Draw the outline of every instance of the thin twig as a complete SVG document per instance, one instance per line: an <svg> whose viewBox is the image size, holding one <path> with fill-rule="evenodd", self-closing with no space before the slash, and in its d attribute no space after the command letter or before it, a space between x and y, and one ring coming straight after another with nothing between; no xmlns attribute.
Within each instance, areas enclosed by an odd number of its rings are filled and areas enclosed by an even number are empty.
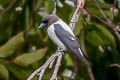
<svg viewBox="0 0 120 80"><path fill-rule="evenodd" d="M115 9L116 5L117 0L114 0L113 8L114 7Z"/></svg>
<svg viewBox="0 0 120 80"><path fill-rule="evenodd" d="M110 64L110 67L116 67L120 68L120 64Z"/></svg>
<svg viewBox="0 0 120 80"><path fill-rule="evenodd" d="M70 22L69 27L73 30L75 27L77 23L82 10L84 6L85 0L78 0L77 4L78 2L77 7Z"/></svg>
<svg viewBox="0 0 120 80"><path fill-rule="evenodd" d="M110 21L109 20L105 14L104 12L99 5L96 0L93 0L99 10L106 20L106 21Z"/></svg>
<svg viewBox="0 0 120 80"><path fill-rule="evenodd" d="M56 0L52 0L54 1L54 9L52 13L55 14L56 14L56 8L57 4Z"/></svg>
<svg viewBox="0 0 120 80"><path fill-rule="evenodd" d="M49 65L55 58L56 60L57 55L58 56L63 54L60 54L60 52L56 51L45 63L45 64L36 70L29 76L27 80L32 80L34 76L38 75L39 73L39 77L41 75L43 75L44 70L48 67L46 66L50 66ZM41 72L42 70L42 74ZM59 54L58 54L58 53L59 53Z"/></svg>
<svg viewBox="0 0 120 80"><path fill-rule="evenodd" d="M74 80L77 80L78 72L78 58L77 60L76 56L74 56L74 62L75 60L74 67L74 74L75 72Z"/></svg>
<svg viewBox="0 0 120 80"><path fill-rule="evenodd" d="M104 12L99 5L96 0L93 0L101 13L103 15L106 20L107 25L111 30L112 28L112 30L119 40L120 40L120 35L116 29L115 30L116 25L114 24L113 23L110 19L108 19ZM116 0L114 2L114 7L116 4Z"/></svg>
<svg viewBox="0 0 120 80"><path fill-rule="evenodd" d="M114 24L112 24L114 23L110 21L106 21L102 19L96 15L91 12L91 11L86 8L83 8L87 11L85 12L89 12L87 13L93 16L106 25L106 27L110 28L116 36L118 39L119 41L120 39L120 35L116 29L116 25Z"/></svg>
<svg viewBox="0 0 120 80"><path fill-rule="evenodd" d="M51 69L55 61L55 60L56 59L52 60L49 66L49 69Z"/></svg>
<svg viewBox="0 0 120 80"><path fill-rule="evenodd" d="M55 67L53 74L50 80L57 80L57 75L59 68L60 64L61 66L62 55L60 55L65 53L62 52L58 54L60 54L58 57Z"/></svg>
<svg viewBox="0 0 120 80"><path fill-rule="evenodd" d="M83 9L89 14L93 16L103 23L107 25L109 24L104 20L99 17L95 14L94 14L89 10L86 8Z"/></svg>
<svg viewBox="0 0 120 80"><path fill-rule="evenodd" d="M112 29L114 33L120 42L120 35L118 31L117 31L115 27L112 27Z"/></svg>
<svg viewBox="0 0 120 80"><path fill-rule="evenodd" d="M2 16L6 13L13 7L17 0L13 0L8 6L8 7L1 12L0 16Z"/></svg>
<svg viewBox="0 0 120 80"><path fill-rule="evenodd" d="M90 80L95 80L94 77L91 66L89 65L87 66L89 77L90 75Z"/></svg>

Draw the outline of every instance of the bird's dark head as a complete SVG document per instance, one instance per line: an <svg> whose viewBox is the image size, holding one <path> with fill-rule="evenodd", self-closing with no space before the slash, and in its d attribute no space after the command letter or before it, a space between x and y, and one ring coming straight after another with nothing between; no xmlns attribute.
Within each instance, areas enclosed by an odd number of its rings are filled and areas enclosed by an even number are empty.
<svg viewBox="0 0 120 80"><path fill-rule="evenodd" d="M42 22L39 27L40 29L46 26L47 27L48 27L59 20L59 18L56 14L52 14L48 16L46 16L44 17L42 21Z"/></svg>

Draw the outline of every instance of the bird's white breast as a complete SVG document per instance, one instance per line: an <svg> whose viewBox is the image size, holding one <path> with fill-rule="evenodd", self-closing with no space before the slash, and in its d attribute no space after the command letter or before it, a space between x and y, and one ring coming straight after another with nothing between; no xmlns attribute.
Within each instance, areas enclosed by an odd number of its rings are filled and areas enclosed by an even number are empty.
<svg viewBox="0 0 120 80"><path fill-rule="evenodd" d="M56 35L54 30L55 28L54 29L54 24L53 24L49 26L47 30L48 34L51 39L52 41L53 39L53 42L57 44L59 48L65 51L66 51L66 47L65 46L59 39Z"/></svg>
<svg viewBox="0 0 120 80"><path fill-rule="evenodd" d="M71 29L69 27L65 22L60 19L61 20L59 20L55 23L54 23L48 27L47 31L49 36L51 39L52 41L53 39L53 42L57 44L60 49L61 47L61 49L66 51L66 47L65 46L59 39L56 35L54 29L55 31L54 24L60 24L63 29L67 31L72 35L75 36ZM62 35L61 34L61 36L62 36Z"/></svg>

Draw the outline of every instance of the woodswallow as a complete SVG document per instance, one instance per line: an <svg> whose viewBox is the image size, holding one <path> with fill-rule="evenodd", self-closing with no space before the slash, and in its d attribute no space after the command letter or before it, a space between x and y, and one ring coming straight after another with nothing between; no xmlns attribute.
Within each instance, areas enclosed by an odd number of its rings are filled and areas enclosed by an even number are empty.
<svg viewBox="0 0 120 80"><path fill-rule="evenodd" d="M68 51L67 50L75 55L78 59L78 60L82 61L86 66L87 64L88 66L89 62L82 49L80 45L79 41L70 28L66 23L55 14L52 14L43 18L42 23L39 27L39 29L45 27L45 26L47 27L47 31L49 36L54 43L56 43L60 50L64 51Z"/></svg>

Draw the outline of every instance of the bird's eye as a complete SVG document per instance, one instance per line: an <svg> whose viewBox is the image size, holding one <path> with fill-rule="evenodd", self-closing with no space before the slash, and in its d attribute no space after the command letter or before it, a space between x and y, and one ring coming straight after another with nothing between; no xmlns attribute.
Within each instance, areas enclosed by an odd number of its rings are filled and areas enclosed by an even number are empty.
<svg viewBox="0 0 120 80"><path fill-rule="evenodd" d="M43 23L47 23L49 21L42 21Z"/></svg>

